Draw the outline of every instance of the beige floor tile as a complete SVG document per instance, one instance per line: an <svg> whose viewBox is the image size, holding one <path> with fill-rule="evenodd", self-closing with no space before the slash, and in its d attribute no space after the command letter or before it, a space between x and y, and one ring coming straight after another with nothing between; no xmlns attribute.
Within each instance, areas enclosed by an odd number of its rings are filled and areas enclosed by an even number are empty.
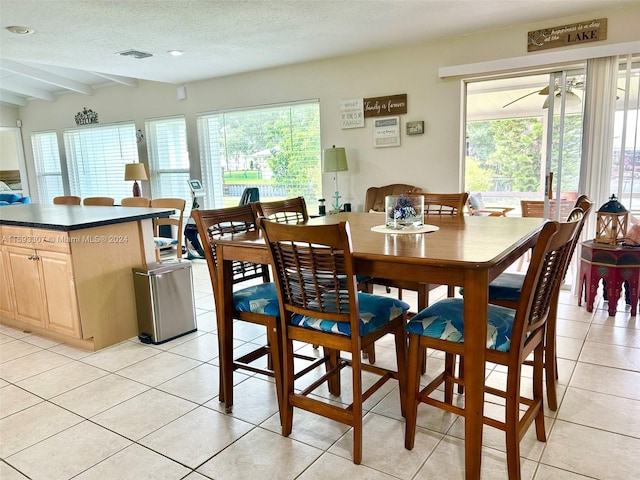
<svg viewBox="0 0 640 480"><path fill-rule="evenodd" d="M32 478L42 480L71 478L127 446L130 442L127 439L87 421L81 423L16 454L9 457L5 460Z"/></svg>
<svg viewBox="0 0 640 480"><path fill-rule="evenodd" d="M14 383L60 366L73 361L69 358L46 350L40 350L33 353L0 364L0 377L9 382Z"/></svg>
<svg viewBox="0 0 640 480"><path fill-rule="evenodd" d="M66 429L83 421L81 417L47 402L43 402L4 418L0 422L0 458L5 458L33 445Z"/></svg>
<svg viewBox="0 0 640 480"><path fill-rule="evenodd" d="M535 475L534 480L584 480L591 479L594 477L588 477L564 470L563 470L546 465L540 464Z"/></svg>
<svg viewBox="0 0 640 480"><path fill-rule="evenodd" d="M89 356L82 359L83 363L87 363L111 372L114 372L161 353L161 350L138 343L125 341L118 344L96 352Z"/></svg>
<svg viewBox="0 0 640 480"><path fill-rule="evenodd" d="M408 450L404 447L405 443L405 432L404 423L375 414L369 413L363 418L363 443L362 464L374 469L399 478L412 478L442 438L442 434L422 429L417 429L414 450ZM353 460L353 432L351 428L328 452L338 455L349 460ZM384 441L376 441L372 439L384 439Z"/></svg>
<svg viewBox="0 0 640 480"><path fill-rule="evenodd" d="M197 327L199 331L215 333L217 330L217 322L216 318L215 311L200 311L197 315Z"/></svg>
<svg viewBox="0 0 640 480"><path fill-rule="evenodd" d="M548 438L547 446L541 459L541 463L580 474L604 480L636 479L640 477L640 465L637 460L640 456L640 440L617 434L557 420Z"/></svg>
<svg viewBox="0 0 640 480"><path fill-rule="evenodd" d="M90 382L98 378L108 375L110 373L96 367L78 362L71 362L58 367L20 381L15 383L20 387L37 395L43 398L48 399L55 396Z"/></svg>
<svg viewBox="0 0 640 480"><path fill-rule="evenodd" d="M370 480L391 480L397 478L375 470L364 465L356 465L350 460L329 453L325 453L319 458L296 479L301 480L343 480L347 479Z"/></svg>
<svg viewBox="0 0 640 480"><path fill-rule="evenodd" d="M204 362L210 361L219 356L218 341L218 336L210 333L204 333L200 332L201 334L170 349L170 352Z"/></svg>
<svg viewBox="0 0 640 480"><path fill-rule="evenodd" d="M640 330L606 325L591 325L587 338L587 340L594 342L625 346L629 347L640 348Z"/></svg>
<svg viewBox="0 0 640 480"><path fill-rule="evenodd" d="M293 427L289 438L296 440L321 449L326 450L337 441L348 431L350 427L335 421L328 420L324 417L299 409L294 409L293 418ZM280 415L277 412L259 426L279 434L281 433Z"/></svg>
<svg viewBox="0 0 640 480"><path fill-rule="evenodd" d="M202 331L198 330L197 331L189 333L183 335L168 341L158 344L153 344L153 348L164 351L168 351L184 343L192 340L205 333L207 333ZM139 339L135 339L133 343L141 343Z"/></svg>
<svg viewBox="0 0 640 480"><path fill-rule="evenodd" d="M149 389L149 387L134 381L112 374L111 374L67 392L51 399L51 402L61 406L86 418L90 418L121 403L134 397Z"/></svg>
<svg viewBox="0 0 640 480"><path fill-rule="evenodd" d="M276 390L274 384L254 377L249 377L240 383L234 385L233 392L233 409L232 413L233 417L258 425L270 417L278 411ZM205 406L214 410L224 413L224 404L220 403L217 398L205 403Z"/></svg>
<svg viewBox="0 0 640 480"><path fill-rule="evenodd" d="M43 399L23 389L11 384L8 384L0 388L0 419L30 407L36 404L43 402Z"/></svg>
<svg viewBox="0 0 640 480"><path fill-rule="evenodd" d="M578 339L568 337L558 336L556 338L556 343L557 357L570 360L577 360L580 354L581 349L583 345L583 341Z"/></svg>
<svg viewBox="0 0 640 480"><path fill-rule="evenodd" d="M607 394L611 394L640 401L640 372L636 372L597 365L579 362L576 367L570 384L574 387L594 391Z"/></svg>
<svg viewBox="0 0 640 480"><path fill-rule="evenodd" d="M147 391L93 417L92 420L101 425L132 440L138 440L165 425L195 408L196 404L163 392L153 389Z"/></svg>
<svg viewBox="0 0 640 480"><path fill-rule="evenodd" d="M600 429L619 434L631 436L640 439L640 400L634 400L617 396L569 387L558 413L558 419L573 423Z"/></svg>
<svg viewBox="0 0 640 480"><path fill-rule="evenodd" d="M248 423L203 407L198 407L140 440L139 443L151 449L194 469L208 460L242 436L255 427Z"/></svg>
<svg viewBox="0 0 640 480"><path fill-rule="evenodd" d="M565 319L557 318L556 333L559 336L574 338L580 340L584 340L588 332L590 327L589 323Z"/></svg>
<svg viewBox="0 0 640 480"><path fill-rule="evenodd" d="M444 471L447 480L461 480L465 479L464 464L464 441L450 437L446 437L438 445L414 479L419 480L428 480L442 477ZM482 454L481 478L488 480L507 479L506 453L483 447ZM522 458L521 463L521 475L523 480L532 479L536 467L536 463Z"/></svg>
<svg viewBox="0 0 640 480"><path fill-rule="evenodd" d="M11 466L5 463L0 461L0 478L3 480L28 480L28 477L25 476Z"/></svg>
<svg viewBox="0 0 640 480"><path fill-rule="evenodd" d="M640 372L640 349L633 348L586 341L582 350L579 361L589 363Z"/></svg>
<svg viewBox="0 0 640 480"><path fill-rule="evenodd" d="M137 444L132 444L75 477L74 480L103 480L107 479L130 480L176 480L181 479L191 470L175 462Z"/></svg>
<svg viewBox="0 0 640 480"><path fill-rule="evenodd" d="M79 360L92 354L92 352L74 347L69 345L64 344L60 344L48 349L49 351L60 354L66 356L75 360Z"/></svg>
<svg viewBox="0 0 640 480"><path fill-rule="evenodd" d="M202 364L199 361L169 352L162 352L118 371L117 373L122 376L149 386L155 386L165 382Z"/></svg>
<svg viewBox="0 0 640 480"><path fill-rule="evenodd" d="M33 334L21 338L21 340L32 344L37 346L41 348L48 349L57 345L59 345L62 343L60 341L54 340L37 335Z"/></svg>
<svg viewBox="0 0 640 480"><path fill-rule="evenodd" d="M0 348L0 363L3 363L41 351L42 349L35 345L10 337L6 337L11 339L2 343L2 348Z"/></svg>
<svg viewBox="0 0 640 480"><path fill-rule="evenodd" d="M294 479L300 474L322 454L321 450L260 428L255 428L196 470L202 474L218 480L239 480L243 479L255 480L257 474L261 478L271 478L281 480Z"/></svg>
<svg viewBox="0 0 640 480"><path fill-rule="evenodd" d="M203 404L213 399L218 396L219 382L219 368L210 364L203 364L156 387L158 389L198 404Z"/></svg>
<svg viewBox="0 0 640 480"><path fill-rule="evenodd" d="M0 333L11 337L15 339L18 339L31 335L31 333L23 331L23 330L4 325L0 325Z"/></svg>

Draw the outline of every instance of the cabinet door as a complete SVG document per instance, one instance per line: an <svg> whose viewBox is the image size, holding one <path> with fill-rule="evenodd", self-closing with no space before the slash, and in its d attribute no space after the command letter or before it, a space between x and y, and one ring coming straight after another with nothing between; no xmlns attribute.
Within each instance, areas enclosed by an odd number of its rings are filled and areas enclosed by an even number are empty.
<svg viewBox="0 0 640 480"><path fill-rule="evenodd" d="M8 263L6 260L5 246L0 246L0 315L6 316L13 319L13 307L10 283L10 275Z"/></svg>
<svg viewBox="0 0 640 480"><path fill-rule="evenodd" d="M14 318L33 324L44 327L45 323L44 316L44 300L40 283L39 262L35 249L22 248L9 246L6 249L6 258L9 268L11 289L15 303Z"/></svg>
<svg viewBox="0 0 640 480"><path fill-rule="evenodd" d="M53 331L81 339L81 330L72 262L70 255L61 253L38 250L42 288L46 307L46 328Z"/></svg>

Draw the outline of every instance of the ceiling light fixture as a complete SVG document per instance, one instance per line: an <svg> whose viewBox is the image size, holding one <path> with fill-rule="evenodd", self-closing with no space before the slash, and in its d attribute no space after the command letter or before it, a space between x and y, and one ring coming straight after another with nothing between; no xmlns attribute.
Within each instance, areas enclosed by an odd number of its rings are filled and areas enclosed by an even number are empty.
<svg viewBox="0 0 640 480"><path fill-rule="evenodd" d="M177 57L181 56L185 54L185 52L180 50L169 50L167 53L172 56Z"/></svg>
<svg viewBox="0 0 640 480"><path fill-rule="evenodd" d="M34 33L35 33L35 29L29 27L23 26L9 26L5 29L12 33L18 35L30 35Z"/></svg>

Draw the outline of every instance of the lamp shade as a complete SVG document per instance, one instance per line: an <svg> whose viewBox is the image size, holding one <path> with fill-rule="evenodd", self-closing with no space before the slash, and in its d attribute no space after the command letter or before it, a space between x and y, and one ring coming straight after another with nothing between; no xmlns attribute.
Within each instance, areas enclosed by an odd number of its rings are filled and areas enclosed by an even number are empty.
<svg viewBox="0 0 640 480"><path fill-rule="evenodd" d="M348 166L346 156L346 152L344 147L335 147L335 145L331 148L324 149L323 156L323 173L346 171L348 170Z"/></svg>
<svg viewBox="0 0 640 480"><path fill-rule="evenodd" d="M133 163L125 165L125 181L138 180L147 180L148 178L146 170L145 165L141 163Z"/></svg>

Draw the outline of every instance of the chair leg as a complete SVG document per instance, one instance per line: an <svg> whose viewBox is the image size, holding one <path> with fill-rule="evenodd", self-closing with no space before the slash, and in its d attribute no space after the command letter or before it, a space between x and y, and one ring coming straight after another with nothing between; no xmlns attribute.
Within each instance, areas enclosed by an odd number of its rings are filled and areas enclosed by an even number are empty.
<svg viewBox="0 0 640 480"><path fill-rule="evenodd" d="M294 361L293 342L283 337L282 346L283 353L282 357L284 362L282 366L283 381L282 382L282 398L280 406L281 410L281 427L282 435L286 437L290 435L292 428L293 407L291 403L291 397L294 393Z"/></svg>
<svg viewBox="0 0 640 480"><path fill-rule="evenodd" d="M463 379L464 377L464 357L460 356L459 361L458 379ZM464 385L460 382L457 387L457 391L459 395L464 393Z"/></svg>
<svg viewBox="0 0 640 480"><path fill-rule="evenodd" d="M543 346L539 346L534 351L534 361L533 384L533 397L534 401L539 401L539 409L535 418L536 435L538 440L544 442L546 441L546 436L544 420L543 395L543 358L545 354ZM549 389L549 384L547 384L547 389Z"/></svg>
<svg viewBox="0 0 640 480"><path fill-rule="evenodd" d="M371 344L364 348L363 349L363 357L367 356L366 357L368 360L369 364L373 365L376 361L375 344L376 343L371 343Z"/></svg>
<svg viewBox="0 0 640 480"><path fill-rule="evenodd" d="M275 383L281 423L283 423L282 415L283 393L283 383L282 360L280 341L277 327L274 323L273 325L267 325L267 331L268 341L270 348L270 352L268 356L268 363L272 365L268 367L273 371Z"/></svg>
<svg viewBox="0 0 640 480"><path fill-rule="evenodd" d="M326 366L326 371L329 372L334 370L337 368L339 360L339 351L334 349L330 349L324 346L324 352L328 359ZM329 393L335 396L340 396L341 392L340 370L337 370L336 374L331 376L328 380L328 385ZM359 361L359 355L358 358Z"/></svg>
<svg viewBox="0 0 640 480"><path fill-rule="evenodd" d="M403 324L395 333L395 344L397 363L397 374L399 386L401 411L403 417L406 417L406 410L407 374L407 342L406 333Z"/></svg>
<svg viewBox="0 0 640 480"><path fill-rule="evenodd" d="M420 336L413 334L409 336L409 343L407 359L408 366L407 369L406 392L404 396L405 400L405 448L409 450L413 449L415 441L416 426L417 418L417 411L419 402L418 398L420 385L420 368L424 354L424 348L420 346Z"/></svg>
<svg viewBox="0 0 640 480"><path fill-rule="evenodd" d="M351 413L353 416L353 434L354 438L353 447L353 460L354 464L361 464L362 458L362 440L363 436L362 413L362 374L360 357L357 352L353 352L351 365L352 369L352 374L353 408Z"/></svg>
<svg viewBox="0 0 640 480"><path fill-rule="evenodd" d="M455 361L456 355L450 353L446 353L445 356L445 373L446 371L444 390L445 393L444 398L445 403L452 404L453 400L453 388L454 384L450 377L454 377L455 369Z"/></svg>
<svg viewBox="0 0 640 480"><path fill-rule="evenodd" d="M547 322L546 327L544 345L544 363L545 377L547 392L547 399L548 405L551 410L556 411L558 406L557 397L557 380L558 376L556 348L556 334L557 312L558 299L556 297L552 303Z"/></svg>
<svg viewBox="0 0 640 480"><path fill-rule="evenodd" d="M507 383L507 392L514 392L510 395L507 395L506 399L505 414L505 428L507 463L509 480L520 480L521 476L520 461L520 455L519 414L520 368L509 368Z"/></svg>

